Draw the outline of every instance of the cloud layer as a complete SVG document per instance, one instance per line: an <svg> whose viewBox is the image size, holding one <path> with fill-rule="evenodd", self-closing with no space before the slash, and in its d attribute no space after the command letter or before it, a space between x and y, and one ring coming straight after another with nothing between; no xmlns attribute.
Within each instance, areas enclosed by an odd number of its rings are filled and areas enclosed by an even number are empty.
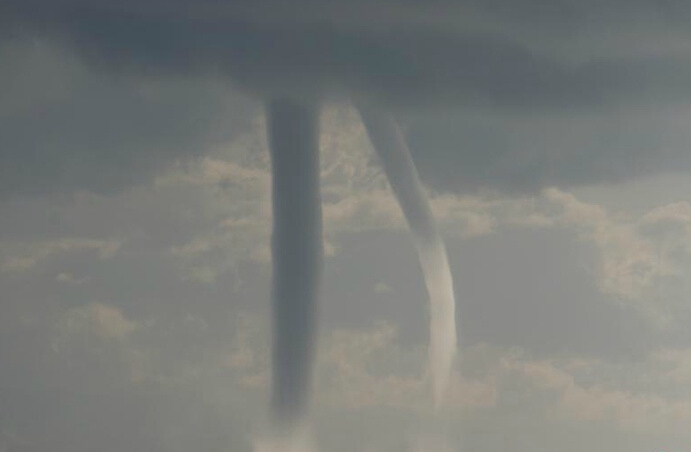
<svg viewBox="0 0 691 452"><path fill-rule="evenodd" d="M253 5L240 1L226 5L207 1L190 10L187 2L168 3L151 1L138 5L128 3L115 7L100 3L31 1L6 7L6 20L22 32L29 31L70 45L90 62L111 71L133 70L137 72L187 74L221 73L254 90L265 93L288 93L310 96L341 94L370 97L390 105L446 105L469 104L497 107L548 107L577 108L650 99L663 102L688 101L689 93L685 81L691 72L691 61L683 54L594 58L570 65L523 40L512 29L506 10L516 11L525 18L517 23L529 23L558 35L548 20L570 22L571 13L581 13L578 22L572 25L576 38L598 24L598 16L579 6L564 3L561 9L540 8L528 1L515 5L445 4L451 18L459 20L457 28L423 20L434 10L430 5L414 7L396 2L380 2L378 8L357 2L348 18L339 19L339 12L345 8L341 2L304 2L303 17L278 13L286 9L271 1ZM463 15L485 17L486 27L467 27ZM634 30L640 19L633 13L621 34ZM656 10L656 6L640 3L638 14ZM409 11L408 20L399 20L400 11ZM360 20L351 20L358 10L363 12Z"/></svg>
<svg viewBox="0 0 691 452"><path fill-rule="evenodd" d="M144 183L172 162L205 154L246 125L244 114L258 107L236 90L257 95L364 99L392 110L408 124L407 134L424 182L442 191L471 191L484 188L526 192L552 185L567 186L620 181L651 174L690 170L688 119L691 38L682 26L690 8L679 2L636 2L625 7L615 0L583 3L566 1L544 5L529 1L454 2L441 0L423 5L405 1L379 0L375 2L305 1L288 9L271 0L258 2L206 0L191 7L188 1L102 2L30 0L4 3L0 51L10 64L3 65L0 80L4 100L2 111L2 193L36 193L84 189L108 193L134 183Z"/></svg>

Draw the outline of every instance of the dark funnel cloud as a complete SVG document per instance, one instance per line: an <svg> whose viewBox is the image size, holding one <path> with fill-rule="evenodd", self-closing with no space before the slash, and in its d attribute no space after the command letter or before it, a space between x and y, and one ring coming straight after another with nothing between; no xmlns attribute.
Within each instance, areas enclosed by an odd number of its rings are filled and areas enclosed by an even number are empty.
<svg viewBox="0 0 691 452"><path fill-rule="evenodd" d="M273 259L273 346L272 403L277 422L282 425L298 422L304 418L309 398L315 330L315 309L319 291L323 257L321 203L319 191L318 112L313 106L291 100L274 100L267 104L269 143L272 163L273 229L272 245Z"/></svg>

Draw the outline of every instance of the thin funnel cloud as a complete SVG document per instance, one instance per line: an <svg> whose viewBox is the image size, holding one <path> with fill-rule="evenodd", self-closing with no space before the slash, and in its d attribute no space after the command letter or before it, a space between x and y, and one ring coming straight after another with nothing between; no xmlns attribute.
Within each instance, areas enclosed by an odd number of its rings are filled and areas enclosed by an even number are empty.
<svg viewBox="0 0 691 452"><path fill-rule="evenodd" d="M272 242L273 264L273 354L272 377L272 410L277 426L290 434L305 417L309 400L314 347L316 307L320 286L323 260L322 223L319 185L318 112L311 105L290 100L272 100L266 106L269 143L272 165L273 229Z"/></svg>
<svg viewBox="0 0 691 452"><path fill-rule="evenodd" d="M430 301L430 328L429 365L432 378L435 408L441 405L456 351L455 301L453 283L445 246L436 226L428 200L406 143L399 127L391 116L372 109L360 107L360 114L374 148L378 154L387 177L406 219L418 253Z"/></svg>

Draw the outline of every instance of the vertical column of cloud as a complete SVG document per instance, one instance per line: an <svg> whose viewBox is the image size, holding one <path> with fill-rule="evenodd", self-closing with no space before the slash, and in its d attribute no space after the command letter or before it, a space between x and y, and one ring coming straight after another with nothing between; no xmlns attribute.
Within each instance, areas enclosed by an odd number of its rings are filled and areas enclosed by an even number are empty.
<svg viewBox="0 0 691 452"><path fill-rule="evenodd" d="M291 430L304 420L310 395L314 349L316 306L319 291L323 257L321 206L319 188L318 111L313 106L290 100L273 100L266 105L269 143L272 164L273 230L272 242L273 264L273 324L272 407L275 420L279 427Z"/></svg>
<svg viewBox="0 0 691 452"><path fill-rule="evenodd" d="M406 143L398 125L391 116L369 108L359 106L360 114L374 148L378 154L389 182L403 212L413 237L423 271L430 302L430 329L429 364L432 378L435 407L440 406L448 381L451 368L456 352L455 304L453 284L445 246L436 226L428 200Z"/></svg>

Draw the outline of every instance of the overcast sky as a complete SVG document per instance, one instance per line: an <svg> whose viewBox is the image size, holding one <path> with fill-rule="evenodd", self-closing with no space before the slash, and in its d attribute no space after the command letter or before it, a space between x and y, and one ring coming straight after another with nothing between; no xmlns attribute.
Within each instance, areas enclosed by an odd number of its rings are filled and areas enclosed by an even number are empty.
<svg viewBox="0 0 691 452"><path fill-rule="evenodd" d="M555 452L687 452L691 444L691 31L691 3L684 1L452 1L362 0L232 1L166 1L8 0L0 4L0 451L251 451L267 430L270 365L270 171L262 100L279 94L322 100L320 148L326 261L320 311L313 417L316 452ZM402 125L444 236L455 282L459 352L445 406L435 414L427 372L428 298L414 247L351 99L370 102L393 113Z"/></svg>

